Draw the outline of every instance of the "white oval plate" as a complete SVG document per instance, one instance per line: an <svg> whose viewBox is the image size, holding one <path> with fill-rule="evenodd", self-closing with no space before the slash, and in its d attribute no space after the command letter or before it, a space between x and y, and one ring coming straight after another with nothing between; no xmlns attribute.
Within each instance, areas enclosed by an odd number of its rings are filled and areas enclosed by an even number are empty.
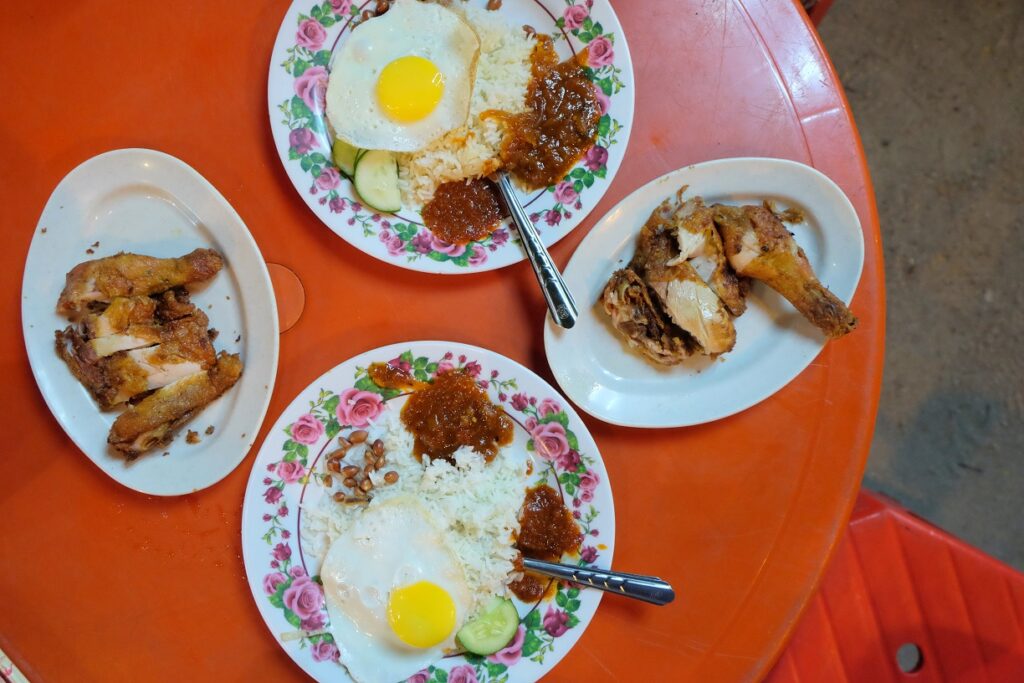
<svg viewBox="0 0 1024 683"><path fill-rule="evenodd" d="M360 203L350 182L339 177L331 159L330 144L321 105L332 55L359 21L363 9L372 9L376 0L294 0L283 20L272 53L268 83L270 122L276 148L293 186L319 219L338 235L363 252L399 267L430 273L461 274L491 270L519 262L526 258L515 232L506 225L484 240L461 247L438 242L423 225L419 211L405 209L398 215L376 213ZM547 246L554 244L579 224L604 195L621 164L632 126L634 101L633 71L625 36L608 0L504 0L499 12L511 26L529 25L553 37L557 51L564 58L590 45L591 63L587 73L606 95L607 109L601 120L595 154L582 161L561 184L521 198ZM483 7L487 0L470 0L470 4Z"/></svg>
<svg viewBox="0 0 1024 683"><path fill-rule="evenodd" d="M579 323L566 331L546 321L545 346L549 364L561 388L581 409L606 422L625 426L657 428L687 426L716 420L742 411L778 391L805 369L823 348L826 338L777 293L755 281L746 312L735 321L737 341L734 349L715 361L697 357L671 368L656 367L628 348L597 302L610 274L633 258L636 235L656 206L683 185L689 185L686 197L701 195L707 203L758 204L769 198L781 208L797 207L805 211L806 222L789 226L822 283L846 303L850 302L860 277L864 255L863 237L857 213L841 189L825 175L806 165L787 160L760 158L736 158L705 162L673 171L636 190L604 216L581 243L563 274L581 307Z"/></svg>
<svg viewBox="0 0 1024 683"><path fill-rule="evenodd" d="M585 534L581 564L610 568L615 540L614 506L606 471L597 446L580 417L552 387L526 367L491 351L455 342L422 341L396 344L366 352L333 368L309 385L280 416L257 455L249 481L242 513L242 538L244 562L249 585L261 614L276 641L300 667L317 681L342 683L351 680L337 660L338 648L330 634L308 636L300 632L305 617L307 630L323 631L328 618L318 577L319 559L302 550L300 529L303 506L315 505L325 492L320 479L307 474L325 472L322 458L337 434L348 434L356 409L338 411L339 393L359 390L363 396L344 401L366 402L364 417L374 418L384 410L399 410L405 397L386 398L366 375L366 368L373 362L405 361L421 381L430 378L443 364L473 372L493 400L501 404L517 424L512 448L526 448L530 435L538 430L560 450L550 462L535 456L532 485L545 481L561 490L567 506L580 514L581 529ZM542 600L535 608L519 603L521 626L514 643L496 658L446 657L422 673L418 683L441 683L446 680L515 683L533 682L552 669L573 646L592 619L601 598L601 592L561 586L554 599ZM290 594L301 590L317 595L319 608L300 616L287 608L297 604ZM304 425L298 437L292 427L301 417Z"/></svg>
<svg viewBox="0 0 1024 683"><path fill-rule="evenodd" d="M22 330L33 374L49 408L70 438L94 463L119 483L141 492L156 495L181 495L208 487L223 478L239 464L255 441L273 390L278 360L278 323L275 299L266 266L254 239L239 216L214 187L186 163L164 153L143 149L124 149L104 153L77 166L57 185L43 210L28 253L22 287ZM107 447L107 435L118 411L102 411L55 352L54 332L70 324L54 310L68 271L78 263L126 251L162 257L179 256L199 247L211 247L223 255L227 266L206 286L193 292L193 302L208 314L211 326L220 332L214 348L240 353L245 366L239 382L221 398L207 406L186 426L201 433L201 443L186 445L183 428L168 446L143 455L130 464ZM210 424L216 429L212 435L202 434Z"/></svg>

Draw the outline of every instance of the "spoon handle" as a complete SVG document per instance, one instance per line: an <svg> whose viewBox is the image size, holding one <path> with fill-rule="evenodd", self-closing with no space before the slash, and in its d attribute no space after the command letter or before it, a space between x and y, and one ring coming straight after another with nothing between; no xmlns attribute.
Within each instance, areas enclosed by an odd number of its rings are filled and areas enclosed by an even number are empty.
<svg viewBox="0 0 1024 683"><path fill-rule="evenodd" d="M578 310L572 295L554 264L537 231L515 193L507 173L499 172L497 176L497 186L511 214L552 316L556 323L564 328L573 328L578 316Z"/></svg>
<svg viewBox="0 0 1024 683"><path fill-rule="evenodd" d="M664 605L673 601L676 595L670 584L657 577L632 574L546 562L527 558L523 558L524 567L534 572L590 586L603 591L615 593L657 605Z"/></svg>

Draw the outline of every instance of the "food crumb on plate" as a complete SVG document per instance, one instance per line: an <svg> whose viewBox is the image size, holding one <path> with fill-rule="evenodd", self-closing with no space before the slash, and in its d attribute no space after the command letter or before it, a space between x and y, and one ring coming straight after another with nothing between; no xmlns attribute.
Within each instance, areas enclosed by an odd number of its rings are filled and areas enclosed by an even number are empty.
<svg viewBox="0 0 1024 683"><path fill-rule="evenodd" d="M201 440L197 431L192 430L188 430L186 437L186 443L193 445L199 443Z"/></svg>

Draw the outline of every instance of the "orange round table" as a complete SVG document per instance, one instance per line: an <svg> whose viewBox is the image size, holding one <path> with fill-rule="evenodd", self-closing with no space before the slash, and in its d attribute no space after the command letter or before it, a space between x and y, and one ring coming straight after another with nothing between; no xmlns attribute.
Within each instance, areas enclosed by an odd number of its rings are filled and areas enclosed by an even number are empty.
<svg viewBox="0 0 1024 683"><path fill-rule="evenodd" d="M4 2L0 11L0 90L6 94L0 134L4 327L0 337L6 446L0 464L0 646L32 681L133 680L304 680L304 675L275 643L260 618L245 581L239 534L240 508L254 453L216 487L166 500L133 493L110 480L72 445L49 413L31 377L18 322L22 267L36 222L50 191L69 170L93 155L115 148L149 146L189 162L221 191L248 224L267 260L292 268L305 290L305 313L282 338L278 381L260 439L295 394L329 367L364 350L407 339L449 339L492 348L551 378L541 343L544 303L528 265L461 277L428 276L385 265L353 249L320 224L289 184L270 139L266 98L268 58L288 1L147 3L83 0L49 5ZM552 250L560 266L599 217L630 191L664 172L699 161L730 156L779 156L811 164L833 178L849 195L862 221L867 249L863 275L852 307L862 323L856 333L829 345L811 366L778 394L739 415L700 427L659 431L625 430L587 419L607 465L617 508L616 567L664 576L678 586L678 601L662 609L608 597L578 645L548 678L556 681L666 680L721 681L754 680L768 670L814 589L855 499L871 437L880 385L884 330L884 291L878 222L868 172L854 124L833 70L814 32L795 3L760 0L615 2L634 58L637 112L625 162L607 195L583 224Z"/></svg>

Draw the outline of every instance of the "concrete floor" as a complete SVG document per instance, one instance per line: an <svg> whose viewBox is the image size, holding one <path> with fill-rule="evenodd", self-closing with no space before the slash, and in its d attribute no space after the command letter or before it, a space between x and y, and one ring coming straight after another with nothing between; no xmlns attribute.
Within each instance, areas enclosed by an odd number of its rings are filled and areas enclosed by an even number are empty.
<svg viewBox="0 0 1024 683"><path fill-rule="evenodd" d="M888 308L884 388L865 485L898 500L916 513L1019 569L1024 570L1024 227L1024 3L1020 0L837 0L819 30L846 90L864 143L876 191L884 244Z"/></svg>

